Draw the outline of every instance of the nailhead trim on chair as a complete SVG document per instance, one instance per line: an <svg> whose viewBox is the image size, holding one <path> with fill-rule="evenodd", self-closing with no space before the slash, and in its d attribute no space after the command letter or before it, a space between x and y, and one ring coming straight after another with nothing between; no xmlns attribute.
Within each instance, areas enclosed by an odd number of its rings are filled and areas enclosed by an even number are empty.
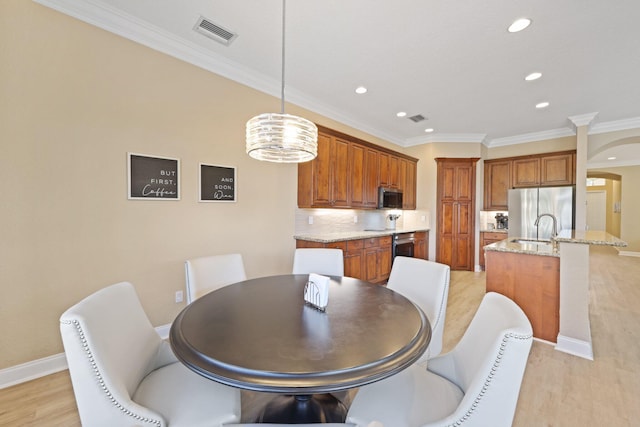
<svg viewBox="0 0 640 427"><path fill-rule="evenodd" d="M504 336L497 355L495 359L490 373L487 378L486 378L482 389L472 404L470 409L462 416L462 418L449 425L452 426L460 426L469 419L472 414L476 409L487 390L500 365L502 357L504 353L507 342L511 338L518 340L527 340L532 338L532 334L526 335L513 334L511 333Z"/></svg>
<svg viewBox="0 0 640 427"><path fill-rule="evenodd" d="M112 394L105 384L102 376L98 368L91 350L88 346L85 336L81 327L77 320L71 321L61 321L61 323L68 324L73 324L78 332L80 340L97 379L102 389L113 405L127 415L144 422L152 423L158 426L161 426L161 421L152 419L138 415L126 408L114 398Z"/></svg>

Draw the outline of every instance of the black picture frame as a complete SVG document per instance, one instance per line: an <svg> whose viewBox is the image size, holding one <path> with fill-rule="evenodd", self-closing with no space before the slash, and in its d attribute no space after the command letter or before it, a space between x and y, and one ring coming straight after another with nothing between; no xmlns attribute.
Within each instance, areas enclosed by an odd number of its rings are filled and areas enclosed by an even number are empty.
<svg viewBox="0 0 640 427"><path fill-rule="evenodd" d="M231 166L224 166L199 163L199 202L237 202L237 171L235 167Z"/></svg>
<svg viewBox="0 0 640 427"><path fill-rule="evenodd" d="M180 200L180 160L176 158L157 156L153 156L130 152L127 157L128 183L128 200Z"/></svg>

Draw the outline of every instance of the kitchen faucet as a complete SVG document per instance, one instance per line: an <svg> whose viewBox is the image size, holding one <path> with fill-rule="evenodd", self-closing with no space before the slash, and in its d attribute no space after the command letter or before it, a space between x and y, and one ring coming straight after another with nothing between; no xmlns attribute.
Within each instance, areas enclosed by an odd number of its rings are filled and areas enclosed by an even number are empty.
<svg viewBox="0 0 640 427"><path fill-rule="evenodd" d="M551 237L551 239L554 239L557 235L557 218L552 214L548 213L544 213L539 215L538 216L534 223L534 226L536 226L538 231L539 223L539 221L542 217L547 216L551 217L553 221L553 227Z"/></svg>

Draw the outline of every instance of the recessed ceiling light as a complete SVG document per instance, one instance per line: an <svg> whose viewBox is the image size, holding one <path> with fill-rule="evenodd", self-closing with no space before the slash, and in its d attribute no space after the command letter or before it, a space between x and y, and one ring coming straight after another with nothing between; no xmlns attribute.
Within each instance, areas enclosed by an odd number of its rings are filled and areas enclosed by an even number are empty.
<svg viewBox="0 0 640 427"><path fill-rule="evenodd" d="M531 81L539 79L542 75L542 73L538 72L533 72L525 77L526 82L527 81Z"/></svg>
<svg viewBox="0 0 640 427"><path fill-rule="evenodd" d="M408 114L406 112L402 111L400 112L399 112L395 115L398 117L404 117Z"/></svg>
<svg viewBox="0 0 640 427"><path fill-rule="evenodd" d="M614 156L606 158L609 160L614 160L617 158Z"/></svg>
<svg viewBox="0 0 640 427"><path fill-rule="evenodd" d="M536 107L538 109L542 109L548 107L550 105L549 102L543 102L536 104L535 108Z"/></svg>
<svg viewBox="0 0 640 427"><path fill-rule="evenodd" d="M528 27L531 23L532 22L530 19L526 18L520 18L515 21L508 27L508 31L512 33L518 32L523 30Z"/></svg>
<svg viewBox="0 0 640 427"><path fill-rule="evenodd" d="M362 86L360 86L356 88L355 91L357 94L363 94L367 92L367 88Z"/></svg>
<svg viewBox="0 0 640 427"><path fill-rule="evenodd" d="M434 131L434 129L432 128L429 128L425 129L426 134L427 133L430 133Z"/></svg>

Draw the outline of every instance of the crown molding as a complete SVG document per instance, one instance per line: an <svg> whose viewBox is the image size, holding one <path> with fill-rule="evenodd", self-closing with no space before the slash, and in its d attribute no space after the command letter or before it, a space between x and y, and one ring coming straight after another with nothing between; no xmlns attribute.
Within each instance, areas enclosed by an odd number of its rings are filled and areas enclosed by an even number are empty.
<svg viewBox="0 0 640 427"><path fill-rule="evenodd" d="M611 132L624 130L635 129L640 128L640 117L619 120L601 123L596 124L591 127L589 134L598 134Z"/></svg>
<svg viewBox="0 0 640 427"><path fill-rule="evenodd" d="M583 126L589 126L598 114L598 112L594 112L592 113L587 113L568 117L568 119L572 122L576 129L577 128Z"/></svg>
<svg viewBox="0 0 640 427"><path fill-rule="evenodd" d="M599 162L595 163L587 162L586 166L588 170L589 169L607 169L617 167L640 166L640 159L631 159L627 160L623 159L620 160L616 160L604 162Z"/></svg>
<svg viewBox="0 0 640 427"><path fill-rule="evenodd" d="M574 131L568 128L560 128L558 129L524 134L508 137L498 138L488 141L485 145L490 148L502 146L512 145L544 140L566 137L575 135Z"/></svg>
<svg viewBox="0 0 640 427"><path fill-rule="evenodd" d="M402 145L406 147L429 143L483 143L486 138L487 134L479 134L471 133L449 134L441 133L427 136L423 136L405 139Z"/></svg>

